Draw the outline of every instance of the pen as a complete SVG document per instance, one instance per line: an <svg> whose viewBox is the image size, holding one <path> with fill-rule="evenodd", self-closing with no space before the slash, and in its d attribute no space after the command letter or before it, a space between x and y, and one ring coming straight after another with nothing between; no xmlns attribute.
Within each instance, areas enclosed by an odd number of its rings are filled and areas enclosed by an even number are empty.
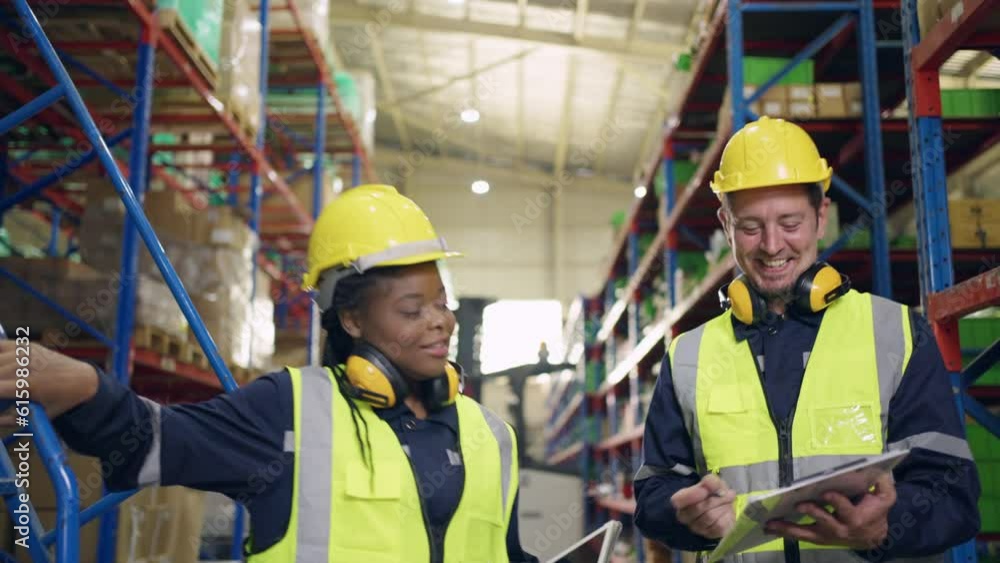
<svg viewBox="0 0 1000 563"><path fill-rule="evenodd" d="M724 488L720 488L710 492L710 496L719 497L723 497L725 493ZM705 473L702 477L702 482L706 478L711 475L719 476L719 472L715 470ZM719 479L721 480L721 476Z"/></svg>

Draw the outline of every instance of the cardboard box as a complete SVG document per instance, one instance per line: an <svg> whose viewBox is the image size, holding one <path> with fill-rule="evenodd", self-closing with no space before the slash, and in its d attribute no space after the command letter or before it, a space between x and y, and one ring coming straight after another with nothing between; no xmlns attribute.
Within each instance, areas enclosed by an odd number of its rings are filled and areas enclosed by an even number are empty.
<svg viewBox="0 0 1000 563"><path fill-rule="evenodd" d="M816 116L822 118L843 118L848 116L848 105L844 85L840 83L821 83L815 85Z"/></svg>
<svg viewBox="0 0 1000 563"><path fill-rule="evenodd" d="M110 336L114 329L118 288L117 278L103 274L86 265L57 258L28 259L11 257L0 260L0 265L63 308L80 317L97 330ZM79 326L65 317L50 306L22 289L4 276L0 281L0 291L4 297L0 302L0 318L11 335L16 328L26 328L33 338L39 338L47 331L66 331L72 338L84 335Z"/></svg>
<svg viewBox="0 0 1000 563"><path fill-rule="evenodd" d="M863 113L862 100L863 98L862 87L860 83L844 83L844 95L847 106L848 116L853 117L859 116Z"/></svg>
<svg viewBox="0 0 1000 563"><path fill-rule="evenodd" d="M1000 200L984 199L958 199L948 201L952 248L971 249L1000 248Z"/></svg>
<svg viewBox="0 0 1000 563"><path fill-rule="evenodd" d="M799 101L789 101L787 108L787 116L795 120L808 120L816 117L816 105L811 101L797 100Z"/></svg>
<svg viewBox="0 0 1000 563"><path fill-rule="evenodd" d="M815 94L813 86L805 85L791 85L786 87L788 102L813 102Z"/></svg>

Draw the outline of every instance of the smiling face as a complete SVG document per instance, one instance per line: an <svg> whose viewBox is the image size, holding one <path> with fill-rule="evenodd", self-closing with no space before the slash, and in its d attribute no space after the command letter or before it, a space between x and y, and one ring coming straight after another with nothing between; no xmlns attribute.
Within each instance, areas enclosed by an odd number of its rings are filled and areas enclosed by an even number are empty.
<svg viewBox="0 0 1000 563"><path fill-rule="evenodd" d="M424 263L397 269L391 275L379 276L375 284L368 289L358 310L341 312L341 323L351 337L363 339L384 353L404 375L416 381L431 379L443 374L447 360L450 340L456 324L454 313L448 308L446 291L435 263Z"/></svg>
<svg viewBox="0 0 1000 563"><path fill-rule="evenodd" d="M795 283L799 276L817 260L819 240L824 236L829 202L825 197L810 199L810 188L800 185L793 185L737 191L727 194L719 215L738 265L759 293L767 299L772 311L782 314L789 300Z"/></svg>

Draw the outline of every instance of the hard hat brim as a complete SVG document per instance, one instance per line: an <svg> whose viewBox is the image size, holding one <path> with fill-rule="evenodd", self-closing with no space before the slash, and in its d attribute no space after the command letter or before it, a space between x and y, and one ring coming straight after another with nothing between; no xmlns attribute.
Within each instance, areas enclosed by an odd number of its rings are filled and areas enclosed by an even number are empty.
<svg viewBox="0 0 1000 563"><path fill-rule="evenodd" d="M422 263L433 262L444 259L465 257L463 253L449 250L447 251L435 250L437 251L426 252L382 262L380 262L368 269L373 269L378 267L401 266L415 265ZM315 275L315 279L307 274L303 280L302 289L308 291L315 290L322 272L334 268L351 268L351 265L345 264L331 264Z"/></svg>
<svg viewBox="0 0 1000 563"><path fill-rule="evenodd" d="M803 179L797 178L792 178L772 181L765 184L753 184L727 187L724 182L720 183L713 180L710 184L711 189L718 195L742 191L800 184L808 185L811 184L821 184L824 194L828 192L832 183L832 168L828 168L827 172L824 177Z"/></svg>

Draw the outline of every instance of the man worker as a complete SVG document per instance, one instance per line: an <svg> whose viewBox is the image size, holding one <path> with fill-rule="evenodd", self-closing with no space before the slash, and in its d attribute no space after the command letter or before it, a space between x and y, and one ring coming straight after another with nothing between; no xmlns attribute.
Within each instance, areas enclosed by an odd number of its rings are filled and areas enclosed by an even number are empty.
<svg viewBox="0 0 1000 563"><path fill-rule="evenodd" d="M738 131L727 144L711 186L722 202L718 215L742 275L719 291L727 311L702 325L671 340L645 423L642 465L635 476L636 524L644 535L681 551L712 550L733 525L749 494L777 489L797 479L862 457L910 447L912 453L862 498L850 500L833 492L825 499L831 511L809 502L797 508L809 518L801 523L770 522L766 528L775 540L724 560L748 563L880 561L930 556L925 560L943 561L946 550L973 537L979 529L979 480L953 398L949 376L927 322L906 306L849 288L849 281L828 265L817 262L819 240L824 236L830 202L826 195L833 173L807 133L792 122L764 117Z"/></svg>

